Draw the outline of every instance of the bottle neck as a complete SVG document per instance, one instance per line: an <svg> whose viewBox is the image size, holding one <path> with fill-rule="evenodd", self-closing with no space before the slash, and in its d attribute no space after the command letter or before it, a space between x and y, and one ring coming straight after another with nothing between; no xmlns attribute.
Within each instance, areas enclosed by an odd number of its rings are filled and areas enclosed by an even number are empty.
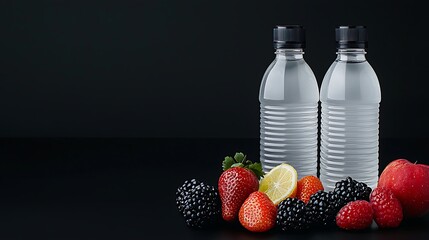
<svg viewBox="0 0 429 240"><path fill-rule="evenodd" d="M276 53L276 59L292 60L296 60L303 59L303 53L304 55L303 49L276 49L275 55Z"/></svg>
<svg viewBox="0 0 429 240"><path fill-rule="evenodd" d="M362 62L366 61L365 55L366 53L365 49L338 49L337 56L337 61L354 62Z"/></svg>

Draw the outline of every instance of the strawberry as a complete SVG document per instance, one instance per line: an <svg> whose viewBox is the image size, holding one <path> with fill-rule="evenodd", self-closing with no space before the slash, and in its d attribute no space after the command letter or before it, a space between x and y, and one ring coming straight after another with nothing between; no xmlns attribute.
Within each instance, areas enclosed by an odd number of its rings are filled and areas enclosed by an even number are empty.
<svg viewBox="0 0 429 240"><path fill-rule="evenodd" d="M258 179L263 175L262 168L260 163L252 163L249 159L248 161L243 153L236 153L234 158L227 156L223 162L222 166L224 171L219 178L218 185L219 193L222 205L222 216L225 221L233 221L237 218L240 207L249 195L253 192L257 191L259 187L259 183Z"/></svg>
<svg viewBox="0 0 429 240"><path fill-rule="evenodd" d="M359 230L368 228L371 224L373 219L373 211L370 203L364 200L358 200L356 201L350 202L340 209L336 217L336 222L337 226L343 229L350 230Z"/></svg>
<svg viewBox="0 0 429 240"><path fill-rule="evenodd" d="M311 196L312 195L317 192L321 190L321 191L325 190L321 182L317 177L313 176L306 176L304 177L298 181L297 188L297 198L301 200L306 203L308 202Z"/></svg>
<svg viewBox="0 0 429 240"><path fill-rule="evenodd" d="M389 188L378 187L373 190L370 197L370 201L374 214L374 219L377 224L380 228L393 228L399 226L403 218L403 214L401 205L399 200L395 197L393 193Z"/></svg>
<svg viewBox="0 0 429 240"><path fill-rule="evenodd" d="M271 229L275 226L276 220L277 208L274 204L268 197L265 193L257 191L252 193L245 201L241 207L239 213L239 220L243 227L253 232L265 232Z"/></svg>

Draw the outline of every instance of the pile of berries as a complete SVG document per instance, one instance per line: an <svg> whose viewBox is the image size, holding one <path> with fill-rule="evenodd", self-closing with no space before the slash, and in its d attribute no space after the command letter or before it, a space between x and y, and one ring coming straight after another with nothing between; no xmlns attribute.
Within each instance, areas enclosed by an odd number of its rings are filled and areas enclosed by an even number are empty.
<svg viewBox="0 0 429 240"><path fill-rule="evenodd" d="M369 201L369 194L371 193L371 189L365 184L348 177L344 180L336 183L335 189L331 192L327 192L320 190L310 196L306 204L302 201L294 199L287 199L280 203L279 205L277 217L277 225L283 230L295 231L310 228L317 228L328 227L334 225L336 221L336 217L338 213L347 203L359 200ZM315 183L307 187L309 188L316 184L316 180Z"/></svg>
<svg viewBox="0 0 429 240"><path fill-rule="evenodd" d="M375 188L374 191L363 182L359 182L349 177L336 183L332 192L325 191L320 180L314 176L305 176L297 182L296 177L296 171L290 166L281 166L285 172L281 172L292 178L296 185L291 185L290 192L280 198L265 188L263 182L279 176L275 174L263 174L260 164L249 161L244 154L238 153L233 157L226 157L223 166L224 171L219 178L217 188L194 179L187 181L176 190L176 204L179 211L188 226L194 228L204 228L216 225L221 218L227 222L233 222L238 219L242 226L250 231L257 232L264 232L276 227L283 231L301 231L309 229L317 229L335 226L348 230L368 229L374 220L380 228L391 228L399 226L403 218L401 204L390 189L381 187ZM264 180L259 181L263 175ZM284 179L286 175L280 176Z"/></svg>

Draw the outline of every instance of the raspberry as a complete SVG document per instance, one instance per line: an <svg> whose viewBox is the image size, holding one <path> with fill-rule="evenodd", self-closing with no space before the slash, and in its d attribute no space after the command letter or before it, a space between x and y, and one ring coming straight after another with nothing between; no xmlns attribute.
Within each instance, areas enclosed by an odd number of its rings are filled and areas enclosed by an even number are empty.
<svg viewBox="0 0 429 240"><path fill-rule="evenodd" d="M324 190L323 186L321 182L317 177L313 176L305 176L297 182L297 198L301 200L306 203L308 202L311 196L320 190Z"/></svg>
<svg viewBox="0 0 429 240"><path fill-rule="evenodd" d="M340 209L336 217L336 222L337 226L343 229L350 230L359 230L368 228L371 224L373 219L373 211L370 203L364 200L358 200L356 201L350 202Z"/></svg>
<svg viewBox="0 0 429 240"><path fill-rule="evenodd" d="M370 199L370 203L372 207L374 214L374 219L377 224L380 228L394 228L399 226L403 218L403 214L402 209L400 202L394 195L392 191L388 188L378 187L371 193Z"/></svg>

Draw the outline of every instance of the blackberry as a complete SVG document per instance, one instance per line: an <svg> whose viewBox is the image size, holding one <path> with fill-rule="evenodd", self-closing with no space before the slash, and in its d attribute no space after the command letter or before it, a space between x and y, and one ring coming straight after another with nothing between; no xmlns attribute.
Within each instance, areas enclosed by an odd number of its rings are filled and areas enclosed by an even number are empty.
<svg viewBox="0 0 429 240"><path fill-rule="evenodd" d="M348 177L344 180L340 181L335 184L335 188L333 191L336 201L335 207L337 211L338 211L349 202L359 200L364 200L369 201L369 197L372 189L365 184L365 183L354 180L350 177Z"/></svg>
<svg viewBox="0 0 429 240"><path fill-rule="evenodd" d="M304 202L296 198L288 198L281 202L278 206L276 224L284 231L297 231L304 230L309 228L309 223L307 215L306 206Z"/></svg>
<svg viewBox="0 0 429 240"><path fill-rule="evenodd" d="M336 200L333 193L331 192L318 191L310 197L306 207L307 212L309 221L312 226L317 227L325 226L329 226L335 223L335 219L337 212L335 206Z"/></svg>
<svg viewBox="0 0 429 240"><path fill-rule="evenodd" d="M180 212L184 209L185 205L185 198L191 193L191 189L192 190L201 183L197 180L195 179L191 179L193 180L186 180L182 185L182 186L177 189L176 194L176 204Z"/></svg>
<svg viewBox="0 0 429 240"><path fill-rule="evenodd" d="M194 179L185 181L183 185L177 189L176 194L176 204L180 213L185 219L186 224L190 227L197 228L203 228L207 227L216 223L221 213L221 204L217 189L214 187L198 181Z"/></svg>

